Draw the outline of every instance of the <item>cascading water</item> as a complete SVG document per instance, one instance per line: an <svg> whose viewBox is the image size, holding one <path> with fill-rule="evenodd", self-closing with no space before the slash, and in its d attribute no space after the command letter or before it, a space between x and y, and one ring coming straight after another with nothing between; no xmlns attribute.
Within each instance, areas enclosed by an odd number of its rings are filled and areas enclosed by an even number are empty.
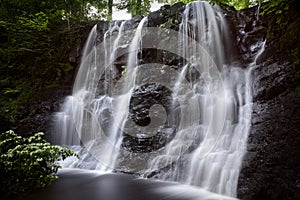
<svg viewBox="0 0 300 200"><path fill-rule="evenodd" d="M66 167L75 167L108 171L112 170L135 173L148 177L155 175L158 179L177 182L199 186L209 191L235 197L239 173L246 146L250 126L252 107L251 82L251 68L254 64L245 69L229 64L225 57L229 56L230 52L225 52L225 41L230 40L227 35L226 24L220 9L213 7L208 2L194 2L187 5L183 14L179 30L173 41L178 47L173 51L185 59L184 63L174 69L163 64L142 64L142 48L147 45L143 39L149 30L145 31L148 19L143 17L136 30L126 31L126 22L114 22L104 35L102 44L97 46L96 41L96 26L92 31L87 43L83 54L82 61L74 86L73 95L67 98L61 112L55 115L56 124L54 142L60 144L71 145L80 154L81 160L70 159L62 164ZM131 105L139 102L143 102L143 98L149 98L153 101L146 109L141 105ZM124 55L127 59L118 67L115 61ZM134 110L141 110L142 115L134 116ZM160 48L163 40L152 47ZM154 92L154 96L148 95L147 90ZM158 30L156 34L161 34L162 30ZM163 105L170 108L162 108L161 101ZM141 126L140 117L144 120Z"/></svg>
<svg viewBox="0 0 300 200"><path fill-rule="evenodd" d="M229 40L226 34L226 25L221 13L206 2L189 4L185 9L179 31L191 37L187 40L183 39L180 42L186 57L192 57L192 65L199 65L203 78L198 79L193 86L195 93L193 98L197 98L199 102L200 119L197 130L183 129L180 134L186 137L180 139L178 143L183 143L187 140L196 139L199 134L202 139L197 148L184 159L185 164L174 167L170 170L157 176L161 179L176 181L192 185L197 185L210 191L231 196L236 196L236 190L239 172L242 158L245 152L252 111L251 102L250 70L226 64L225 60L224 43L224 39ZM216 64L220 73L221 78L216 78L214 73L210 72L208 68L211 57ZM197 40L200 45L195 48L189 48L189 40ZM188 75L187 64L182 70L178 80ZM156 165L166 158L167 153L158 157L152 165ZM170 145L166 152L174 151L174 147ZM202 47L209 55L205 54L201 55ZM189 116L182 115L182 120L186 120ZM195 111L186 112L190 115ZM199 55L196 59L194 55Z"/></svg>
<svg viewBox="0 0 300 200"><path fill-rule="evenodd" d="M77 137L76 130L76 128L73 122L73 96L68 96L65 100L64 104L63 104L61 112L56 113L54 119L55 128L54 126L54 132L60 134L54 134L52 139L54 143L58 144L67 145L79 145L80 143L80 139L81 138ZM83 49L82 58L83 62L85 60L88 55L92 50L95 46L95 44L97 33L97 26L95 25L90 32L85 45Z"/></svg>

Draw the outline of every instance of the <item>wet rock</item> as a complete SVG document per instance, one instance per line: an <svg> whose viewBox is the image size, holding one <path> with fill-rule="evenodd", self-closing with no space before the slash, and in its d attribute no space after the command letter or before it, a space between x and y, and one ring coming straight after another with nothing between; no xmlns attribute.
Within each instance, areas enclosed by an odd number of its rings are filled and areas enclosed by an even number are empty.
<svg viewBox="0 0 300 200"><path fill-rule="evenodd" d="M16 126L16 132L23 135L30 135L34 133L40 132L44 132L47 138L51 137L50 136L50 132L52 119L52 115L54 112L58 112L66 96L71 94L71 89L72 87L71 84L68 86L58 88L60 89L44 91L42 95L41 100L32 103L19 109L19 114L22 119Z"/></svg>
<svg viewBox="0 0 300 200"><path fill-rule="evenodd" d="M291 64L287 63L271 63L271 64L267 62L267 64L263 64L256 68L253 73L253 98L256 100L269 100L277 96L281 93L290 88L294 87L295 80L291 79L292 73L292 68Z"/></svg>
<svg viewBox="0 0 300 200"><path fill-rule="evenodd" d="M137 152L149 152L157 150L163 147L174 138L179 121L172 118L171 112L174 112L173 105L172 91L164 86L154 83L143 85L135 89L130 100L129 111L129 121L125 125L123 136L123 140L122 147L128 151ZM162 115L163 111L158 109L164 109L167 115ZM157 105L160 105L164 108L154 107ZM141 128L146 126L146 129Z"/></svg>
<svg viewBox="0 0 300 200"><path fill-rule="evenodd" d="M252 62L260 47L259 44L265 40L267 31L267 20L266 16L261 16L257 11L257 7L248 8L243 10L237 11L233 10L233 8L226 6L222 6L223 11L224 9L225 16L228 22L229 26L229 31L235 39L234 46L237 50L237 55L233 57L238 58L242 64L248 64Z"/></svg>
<svg viewBox="0 0 300 200"><path fill-rule="evenodd" d="M94 24L90 24L86 26L80 28L83 35L81 42L79 42L73 47L71 49L69 53L69 61L71 65L76 67L80 65L81 57L82 50L86 40L88 36L91 29L93 28Z"/></svg>
<svg viewBox="0 0 300 200"><path fill-rule="evenodd" d="M110 23L107 21L99 21L97 24L97 43L99 43L100 44L103 40L103 36L104 34L109 28Z"/></svg>
<svg viewBox="0 0 300 200"><path fill-rule="evenodd" d="M300 131L300 126L299 122L300 118L300 78L299 67L289 60L287 54L286 56L275 54L277 46L276 40L280 41L274 37L271 41L267 39L265 50L257 59L255 68L253 71L253 106L252 123L248 140L248 151L244 159L241 174L240 172L238 191L238 198L245 200L253 200L268 199L272 200L287 199L300 199L300 141L299 137ZM245 64L250 63L258 49L255 45L266 38L266 31L269 25L266 17L262 17L258 20L253 20L257 12L257 7L243 11L239 11L237 16L241 21L237 27L237 42L240 47L240 56L241 62Z"/></svg>
<svg viewBox="0 0 300 200"><path fill-rule="evenodd" d="M253 112L252 125L248 141L248 152L244 160L243 168L240 175L238 196L242 199L299 199L300 184L300 145L299 134L300 106L296 103L300 101L300 91L285 91L272 99L267 101L256 101Z"/></svg>
<svg viewBox="0 0 300 200"><path fill-rule="evenodd" d="M176 30L178 30L179 21L180 21L181 14L185 7L185 4L181 2L180 2L171 6L169 5L162 6L158 11L153 12L149 14L148 19L148 26L151 27L158 27L161 25L167 23L165 22L169 22L169 27L165 27L168 28L170 28Z"/></svg>

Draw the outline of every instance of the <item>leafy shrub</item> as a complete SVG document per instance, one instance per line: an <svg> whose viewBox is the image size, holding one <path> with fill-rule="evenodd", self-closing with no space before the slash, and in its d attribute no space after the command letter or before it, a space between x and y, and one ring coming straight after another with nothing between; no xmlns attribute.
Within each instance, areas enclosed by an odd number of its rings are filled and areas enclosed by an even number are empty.
<svg viewBox="0 0 300 200"><path fill-rule="evenodd" d="M21 192L27 192L34 189L44 187L48 185L58 177L54 175L61 166L56 161L62 160L70 156L77 156L74 152L66 148L51 144L42 139L43 133L39 133L27 138L19 136L12 131L8 131L1 134L0 137L0 191L2 196L5 197Z"/></svg>

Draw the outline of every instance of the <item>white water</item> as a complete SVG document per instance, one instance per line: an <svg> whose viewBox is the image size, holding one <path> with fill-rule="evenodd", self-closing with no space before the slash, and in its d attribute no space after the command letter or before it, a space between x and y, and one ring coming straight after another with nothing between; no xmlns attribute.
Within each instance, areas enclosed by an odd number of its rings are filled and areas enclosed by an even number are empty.
<svg viewBox="0 0 300 200"><path fill-rule="evenodd" d="M237 183L242 159L246 149L247 140L250 124L252 108L251 85L250 80L251 70L225 64L224 39L230 40L226 35L226 26L225 21L220 13L215 11L207 2L200 3L190 3L185 10L180 28L184 35L190 35L191 39L198 40L202 47L197 48L187 48L190 41L181 40L184 53L186 57L192 57L195 55L201 55L194 60L193 65L200 65L200 70L204 76L202 81L195 82L193 86L196 92L193 97L188 100L192 103L194 98L198 99L201 117L199 124L193 124L187 129L181 129L181 136L175 144L186 143L198 137L202 138L200 145L183 161L187 164L177 166L168 171L157 176L160 179L176 181L192 185L196 185L213 192L232 196L236 196ZM156 168L155 165L159 165L167 160L171 152L178 151L178 145L170 145L166 150L165 154L158 156L152 164L150 169ZM220 72L219 76L209 68L210 56L213 58ZM199 113L194 109L187 112L188 116L182 115L181 121L188 120L191 114ZM178 83L188 73L185 66L178 79ZM203 47L211 55L201 54L201 53ZM197 14L191 18L191 12ZM183 147L180 151L186 151ZM178 90L175 86L174 91ZM172 142L176 141L176 137Z"/></svg>
<svg viewBox="0 0 300 200"><path fill-rule="evenodd" d="M157 173L155 177L162 180L173 181L198 186L211 192L235 197L240 169L242 160L246 150L247 139L250 126L252 107L251 80L251 71L258 57L263 52L264 42L253 62L248 68L244 69L226 62L225 57L229 56L231 52L225 52L225 40L229 40L225 21L221 12L218 8L214 8L206 2L194 2L186 6L181 23L177 42L180 48L175 50L190 62L177 71L169 70L169 76L174 76L168 84L173 93L173 108L176 103L180 105L179 110L173 117L180 120L175 137L164 147L155 152L147 153L128 152L121 147L123 138L122 133L142 131L146 129L134 125L128 126L131 122L128 117L130 99L134 89L140 85L142 76L151 77L151 73L142 74L151 67L155 74L160 73L156 78L163 82L166 76L164 70L166 66L139 66L139 54L142 46L143 28L147 22L147 17L142 20L135 31L127 33L123 30L126 22L115 22L105 34L102 48L97 48L95 44L96 38L96 28L91 32L85 47L80 68L75 82L72 96L67 97L61 112L55 114L56 124L54 138L55 143L69 145L73 145L74 150L80 154L81 160L69 159L62 164L66 167L74 167L109 171L116 170L137 173L147 176L153 173ZM117 84L112 84L118 75L114 63L120 47L127 49L127 55L126 70ZM149 116L155 116L159 110L162 121L166 113L163 109L154 110ZM193 70L199 72L199 77L193 78ZM196 41L198 45L189 45Z"/></svg>

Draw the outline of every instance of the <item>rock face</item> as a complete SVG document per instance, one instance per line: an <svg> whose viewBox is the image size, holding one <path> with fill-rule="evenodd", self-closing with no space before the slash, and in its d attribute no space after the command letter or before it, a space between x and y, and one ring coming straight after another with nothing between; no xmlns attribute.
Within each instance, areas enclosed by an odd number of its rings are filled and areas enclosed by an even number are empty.
<svg viewBox="0 0 300 200"><path fill-rule="evenodd" d="M267 23L270 18L259 16L260 20L257 20L257 8L253 8L235 13L235 17L231 15L238 23L236 27L237 45L239 48L240 60L245 64L249 63L255 53L258 42L267 38L266 47L264 53L257 60L257 66L253 71L253 106L252 125L248 140L248 151L244 159L243 165L239 180L239 184L238 197L242 199L275 199L300 199L300 126L299 122L300 118L300 83L299 66L294 60L288 59L287 55L283 53L280 55L274 53L281 36L268 40L267 35L274 24ZM291 46L292 49L298 46ZM295 22L299 18L294 18Z"/></svg>
<svg viewBox="0 0 300 200"><path fill-rule="evenodd" d="M299 199L300 183L300 149L299 130L300 110L299 106L300 98L300 93L298 89L294 88L282 87L283 81L289 74L289 70L290 66L286 64L273 63L273 64L258 68L254 73L254 90L262 92L256 93L253 109L252 125L248 142L248 152L244 160L244 166L240 175L239 188L239 197L242 199ZM262 90L266 83L274 86L270 89ZM270 73L261 74L262 69Z"/></svg>
<svg viewBox="0 0 300 200"><path fill-rule="evenodd" d="M40 132L44 132L48 138L51 126L52 114L59 111L60 107L63 102L65 97L71 93L72 87L70 83L66 83L66 85L59 88L60 89L45 91L41 100L33 103L27 106L22 109L22 115L24 118L16 127L16 133L26 135L30 135L34 133Z"/></svg>

